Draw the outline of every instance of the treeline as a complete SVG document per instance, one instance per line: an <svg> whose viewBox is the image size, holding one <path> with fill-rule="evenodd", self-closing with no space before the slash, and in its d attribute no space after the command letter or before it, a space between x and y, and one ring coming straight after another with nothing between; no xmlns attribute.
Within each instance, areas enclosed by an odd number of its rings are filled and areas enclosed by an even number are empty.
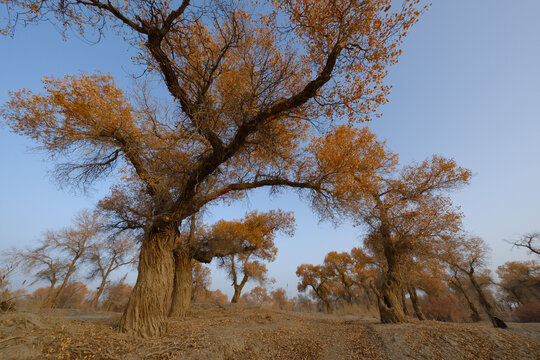
<svg viewBox="0 0 540 360"><path fill-rule="evenodd" d="M495 281L495 276L487 267L486 257L489 251L487 244L479 238L465 238L461 244L454 249L455 253L444 253L442 257L407 269L400 290L400 300L405 316L414 316L421 320L431 320L461 322L478 322L484 317L492 321L498 327L506 326L499 316L511 321L540 322L540 262L535 260L521 261L509 261L497 268L496 273L499 280ZM340 308L345 304L356 304L368 310L384 299L377 289L381 287L380 283L384 278L385 264L380 262L380 255L373 251L366 253L361 248L354 248L349 252L329 252L321 265L304 264L297 267L297 275L299 279L298 290L302 293L307 293L318 305L319 310L330 312ZM531 233L515 243L522 243L524 238L531 238ZM535 234L535 238L540 240L540 234Z"/></svg>

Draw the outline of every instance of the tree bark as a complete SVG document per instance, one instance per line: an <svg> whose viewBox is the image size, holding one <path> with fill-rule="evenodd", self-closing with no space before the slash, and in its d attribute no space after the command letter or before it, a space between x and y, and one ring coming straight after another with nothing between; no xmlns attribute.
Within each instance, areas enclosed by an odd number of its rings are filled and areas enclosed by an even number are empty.
<svg viewBox="0 0 540 360"><path fill-rule="evenodd" d="M143 337L159 336L166 331L166 319L170 308L174 273L174 266L173 249L178 233L178 227L170 223L160 228L155 226L147 230L140 252L138 268L138 278L120 322L119 330L128 334Z"/></svg>
<svg viewBox="0 0 540 360"><path fill-rule="evenodd" d="M248 276L246 275L245 274L240 284L233 283L234 289L234 294L231 300L231 303L238 303L241 293L242 290L248 279Z"/></svg>
<svg viewBox="0 0 540 360"><path fill-rule="evenodd" d="M504 321L496 316L493 308L487 299L483 291L480 286L475 279L474 274L469 272L468 276L479 297L480 303L488 315L492 323L495 328L501 328L505 329L507 326Z"/></svg>
<svg viewBox="0 0 540 360"><path fill-rule="evenodd" d="M174 251L174 258L175 267L174 276L174 283L172 295L172 299L169 317L182 318L186 316L191 304L191 296L193 280L192 273L192 261L191 256L182 251Z"/></svg>
<svg viewBox="0 0 540 360"><path fill-rule="evenodd" d="M404 288L402 288L401 293L401 299L403 310L405 315L408 316L410 315L408 311L408 309L406 305L406 292Z"/></svg>
<svg viewBox="0 0 540 360"><path fill-rule="evenodd" d="M423 312L419 303L418 298L415 287L410 285L408 287L408 291L410 295L411 301L416 315L419 320L426 320L426 318Z"/></svg>

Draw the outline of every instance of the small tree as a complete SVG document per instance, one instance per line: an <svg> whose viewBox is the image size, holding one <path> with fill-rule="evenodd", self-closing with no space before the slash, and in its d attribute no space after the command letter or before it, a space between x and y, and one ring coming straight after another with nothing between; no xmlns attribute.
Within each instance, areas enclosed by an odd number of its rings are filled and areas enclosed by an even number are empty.
<svg viewBox="0 0 540 360"><path fill-rule="evenodd" d="M324 306L325 310L329 313L331 309L332 297L331 290L331 286L332 277L328 270L325 266L320 265L302 264L297 269L296 274L299 278L298 291L305 292L309 287L311 290L310 295L319 301Z"/></svg>
<svg viewBox="0 0 540 360"><path fill-rule="evenodd" d="M76 270L78 264L83 258L87 250L98 235L102 219L98 213L87 210L82 210L75 218L73 226L56 232L50 232L49 237L55 249L61 253L67 260L65 273L61 284L55 294L52 300L52 307L56 307L61 296L71 277Z"/></svg>
<svg viewBox="0 0 540 360"><path fill-rule="evenodd" d="M255 211L246 215L241 221L222 221L217 223L213 228L213 233L220 237L228 236L235 237L245 245L246 250L236 254L232 254L219 258L219 266L227 272L232 282L234 289L234 294L230 303L237 303L241 295L241 292L247 282L253 280L263 283L267 280L266 276L267 270L266 265L262 261L274 262L277 251L274 242L275 236L280 232L289 236L292 236L294 232L294 218L290 213L286 213L280 210L264 213L259 213Z"/></svg>
<svg viewBox="0 0 540 360"><path fill-rule="evenodd" d="M494 327L499 328L507 328L505 322L496 316L495 311L478 280L478 275L486 265L487 261L487 256L489 249L488 245L479 237L461 236L455 236L453 240L448 242L448 246L445 252L445 261L449 264L450 268L456 269L462 273L467 277L478 296L479 301L490 319Z"/></svg>
<svg viewBox="0 0 540 360"><path fill-rule="evenodd" d="M200 294L207 292L209 287L211 283L211 278L210 276L211 272L209 268L204 266L199 262L193 259L192 268L192 279L191 302L195 301Z"/></svg>
<svg viewBox="0 0 540 360"><path fill-rule="evenodd" d="M13 259L15 259L17 266L27 273L33 273L35 280L33 283L40 281L47 281L49 285L46 291L46 295L42 299L41 307L48 308L52 308L56 284L64 275L67 269L67 264L55 254L54 249L55 243L52 238L51 232L45 234L44 238L40 240L39 244L36 248L23 250L14 249L8 252Z"/></svg>
<svg viewBox="0 0 540 360"><path fill-rule="evenodd" d="M90 304L92 308L97 308L101 296L106 286L111 273L123 266L136 263L135 243L131 238L132 235L128 233L123 233L110 237L102 236L99 240L94 242L89 246L85 255L86 262L90 264L90 273L87 279L99 279L100 284Z"/></svg>

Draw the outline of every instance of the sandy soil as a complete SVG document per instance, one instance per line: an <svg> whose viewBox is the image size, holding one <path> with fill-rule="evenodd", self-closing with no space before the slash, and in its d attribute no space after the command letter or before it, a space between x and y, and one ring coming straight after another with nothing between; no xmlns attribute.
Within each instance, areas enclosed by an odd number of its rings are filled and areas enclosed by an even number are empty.
<svg viewBox="0 0 540 360"><path fill-rule="evenodd" d="M168 334L158 339L138 339L114 331L120 314L104 313L85 313L78 311L39 314L23 312L0 315L0 359L226 359L461 359L540 359L540 323L524 324L510 323L507 330L494 329L488 323L470 324L457 324L429 321L395 325L382 325L370 316L311 314L280 311L263 308L235 306L196 305L189 319L170 321Z"/></svg>

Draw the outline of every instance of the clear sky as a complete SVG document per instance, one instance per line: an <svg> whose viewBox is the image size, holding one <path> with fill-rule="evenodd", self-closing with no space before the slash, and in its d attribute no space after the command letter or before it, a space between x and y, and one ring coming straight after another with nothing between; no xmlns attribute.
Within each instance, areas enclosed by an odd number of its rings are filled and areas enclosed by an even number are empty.
<svg viewBox="0 0 540 360"><path fill-rule="evenodd" d="M465 229L487 240L492 248L492 269L508 260L528 259L524 251L513 248L503 240L515 239L522 233L540 229L540 20L540 0L454 0L448 1L436 0L405 40L401 62L392 68L388 81L393 87L389 103L382 108L384 116L368 125L395 152L399 153L402 163L422 160L434 154L455 158L460 165L471 169L475 175L470 186L456 192L453 198L465 214ZM0 128L0 249L29 246L46 230L67 226L78 209L93 207L108 190L103 182L88 194L78 194L60 189L47 174L54 164L38 152L31 150L32 142L10 133L5 125ZM120 39L110 36L93 46L74 36L65 42L49 23L18 30L14 39L0 37L0 104L7 100L7 91L23 88L40 90L42 76L98 70L113 74L121 86L131 86L130 73L138 70L131 65L129 49ZM346 251L361 244L361 231L347 223L337 228L326 222L320 222L307 205L291 193L285 192L269 200L265 190L252 192L248 201L231 206L212 209L209 221L242 217L247 210L280 208L295 211L297 229L294 238L277 238L278 260L269 266L270 276L291 295L296 293L296 267L303 263L321 263L326 253L333 250ZM230 283L213 267L213 288L220 288L230 294Z"/></svg>

